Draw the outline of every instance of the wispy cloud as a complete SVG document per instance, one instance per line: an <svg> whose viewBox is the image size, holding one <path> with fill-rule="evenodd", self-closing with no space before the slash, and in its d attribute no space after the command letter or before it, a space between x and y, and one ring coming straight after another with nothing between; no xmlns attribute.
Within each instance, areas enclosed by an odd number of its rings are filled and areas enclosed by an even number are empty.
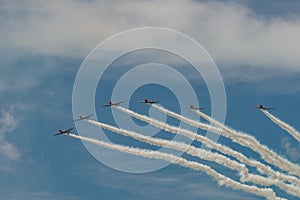
<svg viewBox="0 0 300 200"><path fill-rule="evenodd" d="M158 26L172 28L183 32L193 37L205 46L217 62L222 65L235 67L248 66L256 68L263 66L295 72L299 72L300 58L298 54L300 46L297 39L300 34L300 22L299 17L277 17L266 18L259 16L245 5L231 1L220 2L216 1L211 2L191 1L132 1L128 2L106 1L55 1L47 2L32 0L25 4L18 1L2 1L2 9L3 13L0 17L2 28L0 35L2 45L37 53L56 55L84 56L97 44L109 36L123 30L131 28L147 26Z"/></svg>
<svg viewBox="0 0 300 200"><path fill-rule="evenodd" d="M16 127L17 128L19 120L14 116L14 112L16 105L15 106L11 106L10 109L1 111L2 116L0 119L0 156L2 156L12 161L20 159L21 154L20 153L18 149L13 143L9 142L7 138L8 134L12 134Z"/></svg>
<svg viewBox="0 0 300 200"><path fill-rule="evenodd" d="M3 199L20 200L26 199L37 200L43 199L47 200L51 200L55 199L60 200L74 200L81 199L81 198L71 195L60 194L52 192L44 191L39 191L29 192L19 191L19 190L14 188L14 189L5 190L1 191L2 197Z"/></svg>
<svg viewBox="0 0 300 200"><path fill-rule="evenodd" d="M285 136L282 140L281 138L281 146L285 149L285 153L294 161L299 161L300 157L300 153L299 155L300 149L300 144L295 145L292 143L290 138L286 137Z"/></svg>

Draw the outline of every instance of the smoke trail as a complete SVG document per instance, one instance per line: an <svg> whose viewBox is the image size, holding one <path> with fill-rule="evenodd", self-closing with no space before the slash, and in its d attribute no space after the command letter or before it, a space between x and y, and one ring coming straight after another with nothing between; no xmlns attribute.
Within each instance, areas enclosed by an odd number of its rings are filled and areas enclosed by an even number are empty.
<svg viewBox="0 0 300 200"><path fill-rule="evenodd" d="M283 181L288 181L295 184L300 185L300 180L294 176L282 174L283 173L276 172L270 167L263 164L255 160L251 160L244 155L225 146L215 142L201 135L199 135L188 130L183 129L163 123L159 121L143 115L139 114L120 106L118 106L114 108L116 108L121 111L130 115L131 116L141 120L171 133L178 134L180 134L194 140L194 139L201 142L205 144L210 148L216 149L217 150L227 155L233 156L243 163L257 168L259 172L269 175L273 178L276 179Z"/></svg>
<svg viewBox="0 0 300 200"><path fill-rule="evenodd" d="M229 137L228 132L230 131L225 131L226 129L217 127L207 124L192 120L188 118L171 111L160 106L153 104L150 105L162 112L167 114L168 115L186 123L199 128L206 131L210 131L216 133L216 134L220 134L226 137ZM240 135L237 137L231 134L230 136L233 137L235 137L235 140L240 141L243 136L244 135ZM217 122L218 123L221 125L221 123Z"/></svg>
<svg viewBox="0 0 300 200"><path fill-rule="evenodd" d="M135 132L122 129L106 124L99 122L91 120L85 120L86 122L111 131L117 133L124 135L128 137L131 137L140 141L145 142L149 144L173 149L184 152L190 155L201 158L201 159L215 162L233 170L239 171L241 178L242 176L242 180L248 180L248 170L245 165L237 162L229 158L217 153L213 153L213 152L198 148L195 147L182 142L171 141L167 140L149 137L139 134Z"/></svg>
<svg viewBox="0 0 300 200"><path fill-rule="evenodd" d="M268 112L267 110L263 110L261 109L262 112L270 119L275 123L292 135L299 143L300 141L300 133L292 127L286 123L276 117Z"/></svg>
<svg viewBox="0 0 300 200"><path fill-rule="evenodd" d="M285 191L293 195L300 197L300 192L298 188L291 185L287 185L277 180L272 179L263 177L258 175L248 174L248 171L245 165L241 164L226 157L220 154L215 153L202 149L197 148L186 144L181 142L171 141L155 138L148 137L134 132L118 128L110 125L95 121L91 120L84 120L89 123L111 131L117 133L130 137L149 144L164 147L175 149L200 158L204 160L212 161L222 165L233 170L237 170L241 176L241 180L244 181L252 182L256 184L264 185L265 186L276 185Z"/></svg>
<svg viewBox="0 0 300 200"><path fill-rule="evenodd" d="M277 186L284 191L295 196L300 197L300 194L299 187L297 187L293 185L286 184L278 180L276 180L260 176L259 175L249 174L249 177L247 178L251 179L252 182L258 184L265 186L277 185L275 186Z"/></svg>
<svg viewBox="0 0 300 200"><path fill-rule="evenodd" d="M143 149L124 146L115 144L111 144L106 142L90 138L80 136L72 134L67 135L67 136L78 139L93 143L100 146L110 149L115 150L126 153L147 158L159 159L163 160L189 168L198 171L202 171L211 176L217 180L219 185L223 185L238 190L242 190L249 193L255 194L255 195L264 197L269 200L280 199L285 199L276 196L275 192L270 188L259 188L255 186L243 184L221 174L217 172L208 166L193 161L189 161L183 158L170 154L149 150Z"/></svg>
<svg viewBox="0 0 300 200"><path fill-rule="evenodd" d="M214 125L224 130L225 133L227 133L227 137L229 137L233 141L240 144L241 145L246 146L250 148L260 154L262 158L271 164L275 164L275 165L283 170L287 171L291 174L295 175L300 176L300 166L299 166L280 156L266 146L261 144L254 137L244 133L242 133L232 129L225 125L215 120L207 115L203 113L198 110L194 110L195 112L205 119L210 122ZM238 138L243 138L241 139L236 139Z"/></svg>
<svg viewBox="0 0 300 200"><path fill-rule="evenodd" d="M299 177L300 177L300 167L286 159L281 157L267 147L261 144L253 137L247 134L238 132L220 123L203 113L198 110L193 110L197 113L204 118L209 121L216 126L220 126L219 129L215 127L192 120L175 113L155 104L150 104L155 108L173 117L190 124L190 125L195 126L204 130L208 130L215 133L220 134L224 136L229 138L236 143L250 148L254 151L260 154L262 158L270 164L275 165L281 169Z"/></svg>
<svg viewBox="0 0 300 200"><path fill-rule="evenodd" d="M198 110L194 109L192 109L193 111L209 122L213 125L222 129L223 130L225 130L225 132L230 134L231 133L233 132L236 132L236 133L235 134L231 134L233 137L239 138L243 138L247 140L248 142L250 138L251 143L254 140L256 139L251 136L247 135L243 133L243 134L236 131L221 123L216 120L215 120L204 113Z"/></svg>

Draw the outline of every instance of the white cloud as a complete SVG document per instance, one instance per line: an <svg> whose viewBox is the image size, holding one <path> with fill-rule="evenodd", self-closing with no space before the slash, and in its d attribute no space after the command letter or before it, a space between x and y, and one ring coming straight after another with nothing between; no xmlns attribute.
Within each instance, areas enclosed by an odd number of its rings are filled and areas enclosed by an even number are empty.
<svg viewBox="0 0 300 200"><path fill-rule="evenodd" d="M9 134L13 132L14 130L18 125L18 119L16 119L13 115L13 111L14 113L15 106L12 106L8 111L2 110L2 116L0 119L0 156L4 157L10 160L18 160L20 157L20 153L16 146L15 145L7 141L7 134Z"/></svg>
<svg viewBox="0 0 300 200"><path fill-rule="evenodd" d="M81 1L41 1L31 0L29 3L5 1L1 4L6 17L1 17L2 30L0 34L1 40L0 44L7 46L11 45L16 48L41 54L77 56L83 57L97 44L113 34L132 28L147 26L157 26L170 28L181 31L194 38L204 46L218 63L220 68L226 66L226 69L236 69L236 67L247 66L259 70L259 67L268 67L272 69L279 69L291 72L300 72L300 55L300 44L297 39L300 34L300 20L296 18L281 18L277 17L264 19L242 4L235 3L231 1L223 2L175 1L166 0L162 1L145 1L141 0L127 1L91 1L87 2ZM233 74L239 73L232 70Z"/></svg>
<svg viewBox="0 0 300 200"><path fill-rule="evenodd" d="M300 153L299 155L300 150L300 146L298 143L298 146L294 146L290 139L286 137L282 139L281 140L281 146L285 149L285 153L294 161L299 161L300 157Z"/></svg>

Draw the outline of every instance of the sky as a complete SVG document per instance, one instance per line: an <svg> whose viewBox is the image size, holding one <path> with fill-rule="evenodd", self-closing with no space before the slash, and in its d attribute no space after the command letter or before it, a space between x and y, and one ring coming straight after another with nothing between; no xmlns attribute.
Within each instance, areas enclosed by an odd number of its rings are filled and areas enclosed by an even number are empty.
<svg viewBox="0 0 300 200"><path fill-rule="evenodd" d="M280 155L300 165L300 144L286 132L280 128L253 106L260 104L276 108L271 113L299 130L300 70L300 44L297 38L300 34L299 1L294 0L280 1L265 0L197 1L155 1L140 0L128 1L89 1L75 0L61 1L55 0L50 2L31 0L27 1L5 0L0 2L0 138L0 191L2 199L62 199L167 199L264 199L251 194L217 185L217 181L204 173L171 164L163 168L146 173L122 172L124 166L131 166L127 160L136 158L124 154L116 160L114 151L91 145L88 148L101 150L97 156L91 154L85 143L68 137L52 137L57 130L72 127L82 127L79 123L75 126L73 122L74 97L73 89L82 65L87 61L91 51L100 43L123 31L146 27L159 27L181 32L200 44L205 50L202 57L179 40L174 40L171 46L184 48L191 59L204 58L209 54L216 65L223 82L226 98L214 111L219 112L224 103L226 112L225 124L251 135ZM198 73L189 61L172 53L149 48L129 52L116 58L104 72L102 78L96 86L95 96L90 100L95 102L94 110L99 121L136 131L142 134L177 140L181 140L166 132L129 117L113 109L103 109L101 105L107 103L115 95L125 101L122 105L142 114L156 117L171 124L195 131L192 127L164 115L146 105L135 102L146 98L160 100L161 105L174 111L196 120L205 121L186 108L188 102L195 103L205 107L204 113L210 114L213 108L209 88L205 81L206 77ZM150 34L143 37L136 35L128 40L122 40L102 51L95 68L90 68L79 95L85 99L87 89L98 68L103 69L105 59L109 58L124 47L142 41L146 41L154 45L163 45L171 38L155 37ZM105 135L114 143L157 150L156 148L104 130ZM217 141L262 162L257 154L220 136ZM217 171L238 180L237 174L217 164L183 155L184 158L195 160L210 166ZM135 80L143 80L157 78L169 84L168 86L160 86L155 82L142 85L130 94L124 87L134 86ZM134 76L120 83L119 93L112 93L119 79L136 66L152 63L152 64L133 72ZM187 79L196 93L192 97L185 89L184 81L178 73ZM297 199L276 187L272 187L277 195L289 199ZM170 66L176 70L166 74L162 66L154 66L154 62ZM91 133L79 133L99 137L98 129L87 126ZM150 165L156 160L145 158L144 162ZM102 156L108 163L98 162L97 157ZM92 105L80 104L79 108L84 109ZM219 80L209 76L211 82ZM199 135L206 133L198 130ZM199 142L192 145L200 146ZM115 168L109 166L112 162Z"/></svg>

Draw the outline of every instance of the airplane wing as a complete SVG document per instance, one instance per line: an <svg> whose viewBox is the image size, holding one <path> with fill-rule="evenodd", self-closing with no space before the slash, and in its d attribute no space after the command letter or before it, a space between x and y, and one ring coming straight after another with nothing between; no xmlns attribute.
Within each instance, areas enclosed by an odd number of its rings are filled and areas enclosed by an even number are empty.
<svg viewBox="0 0 300 200"><path fill-rule="evenodd" d="M196 107L192 105L191 105L187 108L194 110L201 110L206 108L204 107Z"/></svg>
<svg viewBox="0 0 300 200"><path fill-rule="evenodd" d="M94 114L89 114L91 115L86 116L87 119L92 117Z"/></svg>
<svg viewBox="0 0 300 200"><path fill-rule="evenodd" d="M124 102L125 101L119 101L121 102L113 103L112 106L117 106Z"/></svg>
<svg viewBox="0 0 300 200"><path fill-rule="evenodd" d="M202 107L196 107L198 108L193 108L191 109L198 110L202 110L206 108Z"/></svg>
<svg viewBox="0 0 300 200"><path fill-rule="evenodd" d="M272 107L268 107L264 109L267 110L271 110L276 109Z"/></svg>
<svg viewBox="0 0 300 200"><path fill-rule="evenodd" d="M144 103L151 104L158 103L161 101L152 101L148 99L143 99L145 100L138 101L136 101L140 103Z"/></svg>
<svg viewBox="0 0 300 200"><path fill-rule="evenodd" d="M78 121L85 120L83 119L88 119L94 115L95 114L90 114L90 115L83 117L81 117L77 119L73 120L73 122Z"/></svg>
<svg viewBox="0 0 300 200"><path fill-rule="evenodd" d="M121 101L119 102L114 103L103 105L102 106L102 107L106 107L117 106L124 102L125 101Z"/></svg>
<svg viewBox="0 0 300 200"><path fill-rule="evenodd" d="M266 107L262 105L259 105L254 107L256 108L264 110L270 110L275 108L273 107Z"/></svg>
<svg viewBox="0 0 300 200"><path fill-rule="evenodd" d="M56 136L61 135L66 133L68 132L63 131L65 132L59 132L55 134L52 135Z"/></svg>
<svg viewBox="0 0 300 200"><path fill-rule="evenodd" d="M67 133L70 133L71 130L73 130L73 128L69 128L69 129L56 133L53 135L55 136Z"/></svg>
<svg viewBox="0 0 300 200"><path fill-rule="evenodd" d="M72 130L74 129L72 128L67 129L65 132L68 133Z"/></svg>

